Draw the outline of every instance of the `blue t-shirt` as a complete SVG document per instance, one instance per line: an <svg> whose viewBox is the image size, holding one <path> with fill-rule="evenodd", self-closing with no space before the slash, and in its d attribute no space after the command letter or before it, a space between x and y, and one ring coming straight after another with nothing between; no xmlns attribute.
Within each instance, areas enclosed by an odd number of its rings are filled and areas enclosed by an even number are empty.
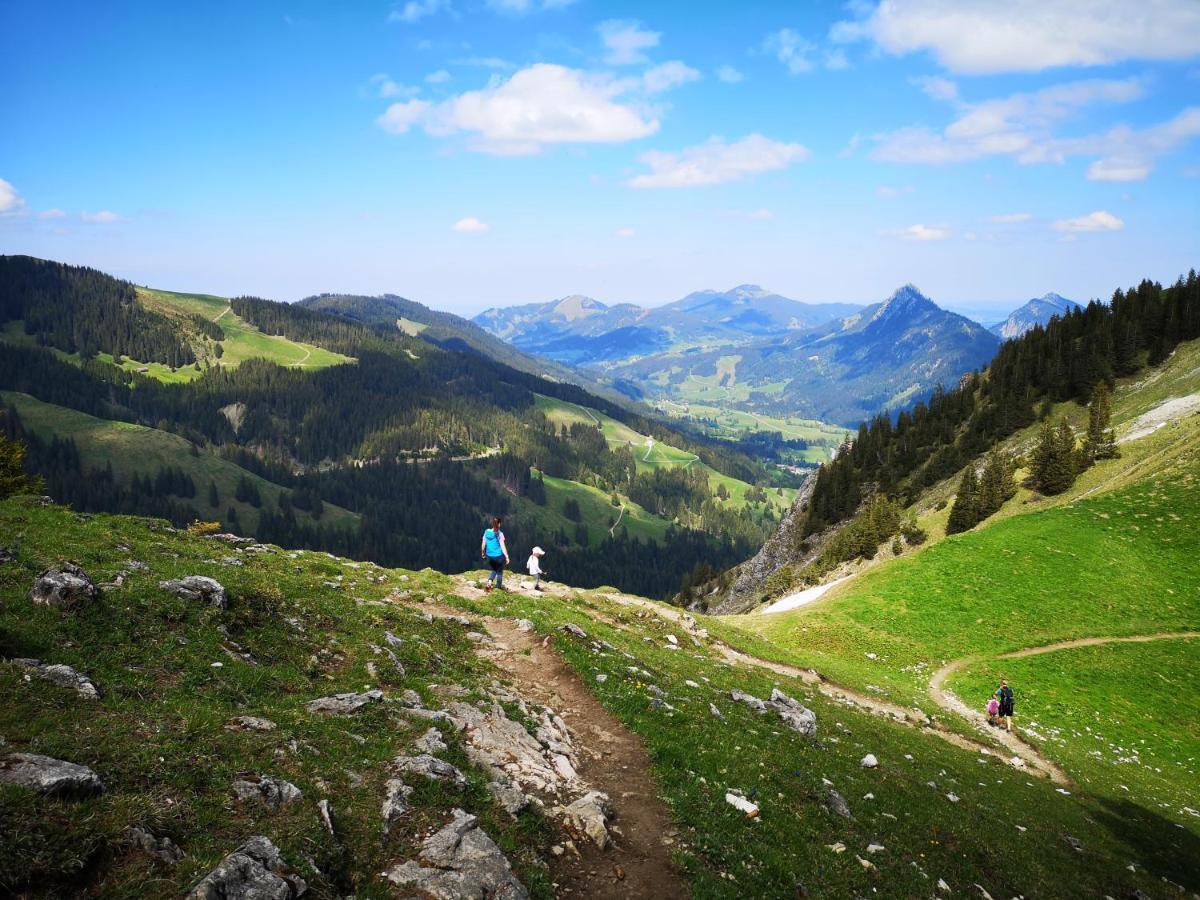
<svg viewBox="0 0 1200 900"><path fill-rule="evenodd" d="M500 558L504 556L504 551L501 545L502 531L496 530L489 528L483 534L487 556L493 558Z"/></svg>

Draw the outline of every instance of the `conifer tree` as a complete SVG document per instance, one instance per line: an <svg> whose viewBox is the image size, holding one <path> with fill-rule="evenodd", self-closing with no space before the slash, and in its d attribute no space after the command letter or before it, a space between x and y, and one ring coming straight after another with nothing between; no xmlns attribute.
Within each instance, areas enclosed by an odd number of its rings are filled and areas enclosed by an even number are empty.
<svg viewBox="0 0 1200 900"><path fill-rule="evenodd" d="M1102 381L1096 385L1089 407L1089 418L1087 431L1081 453L1081 465L1085 468L1093 464L1096 460L1112 458L1117 455L1115 440L1111 426L1111 393L1106 382Z"/></svg>
<svg viewBox="0 0 1200 900"><path fill-rule="evenodd" d="M211 480L208 488L208 505L214 509L218 507L220 503L220 497L219 492L214 480Z"/></svg>
<svg viewBox="0 0 1200 900"><path fill-rule="evenodd" d="M1078 472L1078 463L1075 450L1075 435L1069 424L1063 419L1056 428L1048 422L1044 423L1039 436L1039 442L1034 452L1032 482L1034 487L1043 494L1052 495L1062 493L1072 485Z"/></svg>
<svg viewBox="0 0 1200 900"><path fill-rule="evenodd" d="M966 469L960 482L958 492L947 523L947 534L953 534L968 530L979 521L979 484L973 464L969 464Z"/></svg>
<svg viewBox="0 0 1200 900"><path fill-rule="evenodd" d="M41 479L27 475L24 470L25 446L17 440L9 438L0 430L0 499L23 493L39 493L42 489Z"/></svg>
<svg viewBox="0 0 1200 900"><path fill-rule="evenodd" d="M1013 476L1013 468L1010 459L998 449L993 449L988 455L980 482L980 497L977 513L979 522L998 510L1017 491Z"/></svg>

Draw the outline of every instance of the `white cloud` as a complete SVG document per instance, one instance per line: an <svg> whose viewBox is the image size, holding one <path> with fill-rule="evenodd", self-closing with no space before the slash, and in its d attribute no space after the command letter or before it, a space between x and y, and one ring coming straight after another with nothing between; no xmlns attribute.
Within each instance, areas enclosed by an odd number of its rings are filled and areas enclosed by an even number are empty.
<svg viewBox="0 0 1200 900"><path fill-rule="evenodd" d="M487 6L497 12L513 15L524 15L529 13L563 8L572 4L576 0L487 0Z"/></svg>
<svg viewBox="0 0 1200 900"><path fill-rule="evenodd" d="M85 211L80 214L81 220L87 223L98 224L108 224L120 221L122 217L116 213L108 210L102 210L95 212L89 212Z"/></svg>
<svg viewBox="0 0 1200 900"><path fill-rule="evenodd" d="M948 225L927 225L918 223L904 228L881 232L885 235L896 237L906 240L925 242L945 240L951 236L952 232Z"/></svg>
<svg viewBox="0 0 1200 900"><path fill-rule="evenodd" d="M824 51L824 64L825 68L831 71L842 71L851 67L845 51L839 48L835 48Z"/></svg>
<svg viewBox="0 0 1200 900"><path fill-rule="evenodd" d="M737 69L730 65L722 65L716 70L715 74L719 81L728 84L735 84L744 81L744 75Z"/></svg>
<svg viewBox="0 0 1200 900"><path fill-rule="evenodd" d="M1056 221L1053 226L1056 230L1073 233L1082 232L1115 231L1124 229L1124 222L1109 212L1103 210L1099 210L1076 218L1063 219Z"/></svg>
<svg viewBox="0 0 1200 900"><path fill-rule="evenodd" d="M790 28L784 28L768 35L763 42L763 50L775 56L788 70L791 74L799 74L811 71L815 67L809 55L816 50L816 46Z"/></svg>
<svg viewBox="0 0 1200 900"><path fill-rule="evenodd" d="M776 142L759 134L752 134L733 143L727 143L723 138L714 137L703 144L687 148L679 152L650 151L641 156L641 161L651 169L649 173L634 177L626 183L635 188L670 188L704 186L739 180L747 176L781 169L808 158L810 152L800 144Z"/></svg>
<svg viewBox="0 0 1200 900"><path fill-rule="evenodd" d="M958 100L958 87L954 81L939 76L924 76L912 79L913 83L920 87L925 94L933 99L948 102L952 102Z"/></svg>
<svg viewBox="0 0 1200 900"><path fill-rule="evenodd" d="M912 185L896 186L889 186L886 185L878 187L876 192L878 196L885 198L894 198L914 193L915 189Z"/></svg>
<svg viewBox="0 0 1200 900"><path fill-rule="evenodd" d="M482 233L488 231L490 226L472 215L461 219L454 223L452 227L454 231L462 233Z"/></svg>
<svg viewBox="0 0 1200 900"><path fill-rule="evenodd" d="M57 208L52 208L40 212L37 214L39 219L45 220L49 220L65 218L68 214L64 211Z"/></svg>
<svg viewBox="0 0 1200 900"><path fill-rule="evenodd" d="M835 24L830 37L840 41L868 40L894 56L929 50L949 70L970 74L1037 71L1051 67L1106 65L1133 59L1174 60L1191 58L1200 53L1200 5L1194 0L1006 0L882 0L876 5L860 6L864 13L855 20Z"/></svg>
<svg viewBox="0 0 1200 900"><path fill-rule="evenodd" d="M13 214L18 212L24 208L24 201L16 188L10 183L3 179L0 179L0 214Z"/></svg>
<svg viewBox="0 0 1200 900"><path fill-rule="evenodd" d="M634 237L636 235L636 231L632 228L626 227L616 229L615 236L625 239Z"/></svg>
<svg viewBox="0 0 1200 900"><path fill-rule="evenodd" d="M402 6L398 5L392 9L388 17L388 22L398 22L406 24L413 24L426 17L434 15L441 11L451 9L449 0L407 0Z"/></svg>
<svg viewBox="0 0 1200 900"><path fill-rule="evenodd" d="M412 98L421 92L419 88L405 85L395 82L385 73L378 73L369 79L369 83L376 91L379 97L384 99L401 98Z"/></svg>
<svg viewBox="0 0 1200 900"><path fill-rule="evenodd" d="M648 69L643 75L643 88L648 93L657 93L672 89L687 83L700 79L700 72L679 61L670 61Z"/></svg>
<svg viewBox="0 0 1200 900"><path fill-rule="evenodd" d="M954 101L957 117L940 132L919 125L876 136L873 157L887 162L941 164L974 160L992 156L1011 156L1021 164L1060 163L1073 156L1096 157L1087 174L1090 180L1127 181L1145 179L1157 157L1168 154L1200 134L1200 107L1189 107L1169 121L1140 130L1121 125L1106 132L1071 138L1058 138L1055 133L1058 127L1088 106L1129 102L1145 95L1145 82L1137 77L1119 80L1084 80L975 103Z"/></svg>
<svg viewBox="0 0 1200 900"><path fill-rule="evenodd" d="M405 102L391 104L384 113L378 117L376 121L384 130L394 134L403 134L408 132L412 126L424 120L432 107L428 101L413 99Z"/></svg>
<svg viewBox="0 0 1200 900"><path fill-rule="evenodd" d="M644 51L659 46L661 33L645 30L638 22L630 20L606 20L596 27L606 51L604 61L611 65L628 65L648 61Z"/></svg>
<svg viewBox="0 0 1200 900"><path fill-rule="evenodd" d="M471 56L451 60L452 64L460 66L466 66L499 70L505 70L514 68L514 64L509 61L499 57L489 57Z"/></svg>
<svg viewBox="0 0 1200 900"><path fill-rule="evenodd" d="M1022 212L1016 213L998 214L990 217L991 222L999 224L1013 224L1022 223L1030 221L1033 217L1030 213Z"/></svg>
<svg viewBox="0 0 1200 900"><path fill-rule="evenodd" d="M659 129L658 119L638 102L619 102L621 97L642 84L638 79L620 79L549 64L537 64L521 70L507 80L495 78L485 88L460 94L436 104L418 100L394 104L376 120L381 128L401 135L419 123L430 136L444 137L462 133L471 136L470 149L501 155L537 154L545 144L616 143L648 136Z"/></svg>
<svg viewBox="0 0 1200 900"><path fill-rule="evenodd" d="M449 81L452 77L449 72L444 69L440 69L425 76L424 81L429 84L441 84Z"/></svg>

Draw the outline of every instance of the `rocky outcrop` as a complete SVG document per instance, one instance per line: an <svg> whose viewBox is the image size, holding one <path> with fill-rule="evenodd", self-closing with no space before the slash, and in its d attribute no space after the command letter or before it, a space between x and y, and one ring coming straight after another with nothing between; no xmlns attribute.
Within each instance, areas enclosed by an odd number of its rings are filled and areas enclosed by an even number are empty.
<svg viewBox="0 0 1200 900"><path fill-rule="evenodd" d="M492 900L524 900L529 894L512 872L510 864L498 847L479 826L477 818L460 809L454 809L453 821L425 840L416 861L408 861L387 871L384 877L398 886L415 889L439 900L460 900L464 898L488 898Z"/></svg>
<svg viewBox="0 0 1200 900"><path fill-rule="evenodd" d="M95 772L87 767L35 753L12 753L0 760L0 782L28 789L47 796L81 798L101 794L105 788Z"/></svg>
<svg viewBox="0 0 1200 900"><path fill-rule="evenodd" d="M233 783L233 792L240 801L260 801L270 812L277 812L285 806L301 799L304 795L295 785L283 779L267 775L238 777Z"/></svg>
<svg viewBox="0 0 1200 900"><path fill-rule="evenodd" d="M526 706L522 711L537 722L536 738L519 722L509 719L499 703L493 703L490 709L481 709L459 701L447 705L446 711L454 725L462 731L467 755L472 762L523 788L557 794L561 789L578 781L575 753L567 727L558 716L545 709L535 716Z"/></svg>
<svg viewBox="0 0 1200 900"><path fill-rule="evenodd" d="M802 531L805 520L803 509L811 498L817 478L811 474L802 485L792 506L781 520L777 531L769 538L756 555L735 568L733 581L723 590L713 585L714 590L699 589L689 607L715 615L734 614L745 612L755 607L762 598L768 578L788 564L804 565L820 551L819 542L802 540Z"/></svg>
<svg viewBox="0 0 1200 900"><path fill-rule="evenodd" d="M366 705L383 701L383 692L377 688L363 692L357 693L351 692L332 695L310 701L305 705L309 712L322 715L351 715Z"/></svg>
<svg viewBox="0 0 1200 900"><path fill-rule="evenodd" d="M99 589L80 567L72 563L65 563L60 566L48 568L39 575L27 596L29 601L35 604L64 609L74 609L83 603L95 600L99 595Z"/></svg>
<svg viewBox="0 0 1200 900"><path fill-rule="evenodd" d="M394 823L408 813L410 808L408 800L414 789L399 778L388 780L385 787L385 797L381 810L385 834L389 832Z"/></svg>
<svg viewBox="0 0 1200 900"><path fill-rule="evenodd" d="M168 837L157 837L150 832L138 826L132 826L125 829L123 837L126 846L131 849L143 852L168 865L175 865L185 857L184 852Z"/></svg>
<svg viewBox="0 0 1200 900"><path fill-rule="evenodd" d="M221 609L227 608L228 600L225 588L215 579L205 576L192 575L176 580L167 580L159 583L159 588L169 592L185 600L195 602L203 602Z"/></svg>
<svg viewBox="0 0 1200 900"><path fill-rule="evenodd" d="M392 764L393 769L399 774L419 775L427 779L446 782L461 789L466 786L466 778L458 768L449 763L427 754L416 756L400 756L393 759Z"/></svg>
<svg viewBox="0 0 1200 900"><path fill-rule="evenodd" d="M742 703L760 714L764 714L773 709L786 726L806 737L815 737L817 730L817 719L815 714L797 701L777 689L773 689L769 700L763 700L735 689L729 692L730 699Z"/></svg>
<svg viewBox="0 0 1200 900"><path fill-rule="evenodd" d="M600 850L604 850L611 842L607 827L607 823L612 814L612 807L608 796L598 791L591 791L561 810L562 820L569 828L588 837Z"/></svg>
<svg viewBox="0 0 1200 900"><path fill-rule="evenodd" d="M238 897L244 900L293 900L307 893L307 883L283 861L279 849L265 836L254 836L229 855L187 894L186 900L233 900Z"/></svg>
<svg viewBox="0 0 1200 900"><path fill-rule="evenodd" d="M47 664L37 659L25 658L14 658L9 662L21 668L29 675L49 681L59 686L73 690L81 697L88 700L98 700L102 694L91 679L66 664Z"/></svg>

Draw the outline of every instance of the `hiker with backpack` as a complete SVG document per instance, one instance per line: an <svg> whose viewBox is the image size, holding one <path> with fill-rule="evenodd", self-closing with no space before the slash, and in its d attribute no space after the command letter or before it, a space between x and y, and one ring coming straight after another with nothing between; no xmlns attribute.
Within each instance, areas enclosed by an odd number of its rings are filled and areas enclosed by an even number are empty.
<svg viewBox="0 0 1200 900"><path fill-rule="evenodd" d="M502 519L494 516L491 521L491 527L484 531L481 542L481 555L487 562L491 570L485 590L489 593L495 588L503 590L503 569L509 562L509 556L506 545L505 537L501 529Z"/></svg>
<svg viewBox="0 0 1200 900"><path fill-rule="evenodd" d="M1011 733L1012 729L1011 719L1014 713L1014 693L1006 680L1002 679L999 688L995 691L994 696L999 702L998 714L1000 723Z"/></svg>

